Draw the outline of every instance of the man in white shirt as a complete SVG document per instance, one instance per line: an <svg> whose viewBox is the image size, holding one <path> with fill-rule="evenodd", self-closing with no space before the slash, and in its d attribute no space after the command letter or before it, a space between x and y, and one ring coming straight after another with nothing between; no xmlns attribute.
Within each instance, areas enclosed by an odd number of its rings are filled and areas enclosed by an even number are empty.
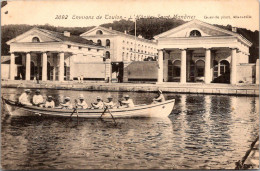
<svg viewBox="0 0 260 171"><path fill-rule="evenodd" d="M166 101L165 100L165 99L164 95L163 95L161 90L158 90L158 97L153 99L153 103L158 103Z"/></svg>
<svg viewBox="0 0 260 171"><path fill-rule="evenodd" d="M85 97L81 94L80 93L79 100L77 103L78 108L81 109L87 109L88 108L88 104L85 102L84 98Z"/></svg>
<svg viewBox="0 0 260 171"><path fill-rule="evenodd" d="M32 105L29 100L29 95L31 91L29 90L31 89L25 89L25 92L21 94L21 96L19 98L19 103L26 105Z"/></svg>
<svg viewBox="0 0 260 171"><path fill-rule="evenodd" d="M107 107L111 109L115 107L113 106L115 106L113 100L112 102L113 98L111 97L106 98L108 99L108 102L104 102L104 103Z"/></svg>
<svg viewBox="0 0 260 171"><path fill-rule="evenodd" d="M121 104L122 106L127 108L134 107L134 104L132 99L130 99L129 95L126 95L124 96L125 100L120 102L122 103Z"/></svg>
<svg viewBox="0 0 260 171"><path fill-rule="evenodd" d="M70 100L70 97L65 97L64 101L65 102L61 104L61 108L70 109L74 108L73 107Z"/></svg>
<svg viewBox="0 0 260 171"><path fill-rule="evenodd" d="M55 104L53 100L52 96L48 96L47 99L47 100L44 105L45 108L54 108L55 106Z"/></svg>
<svg viewBox="0 0 260 171"><path fill-rule="evenodd" d="M97 103L93 103L91 104L94 109L103 109L104 107L104 105L102 101L101 97L98 96L97 99Z"/></svg>
<svg viewBox="0 0 260 171"><path fill-rule="evenodd" d="M41 96L40 91L38 88L35 93L36 93L33 97L33 105L38 106L38 107L43 105L44 104L44 100L42 94Z"/></svg>

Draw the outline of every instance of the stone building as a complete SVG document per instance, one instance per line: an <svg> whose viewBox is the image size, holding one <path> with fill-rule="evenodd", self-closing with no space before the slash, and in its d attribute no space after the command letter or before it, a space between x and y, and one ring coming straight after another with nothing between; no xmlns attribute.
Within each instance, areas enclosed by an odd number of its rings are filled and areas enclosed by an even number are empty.
<svg viewBox="0 0 260 171"><path fill-rule="evenodd" d="M80 76L88 80L104 80L110 77L110 69L111 71L110 59L106 59L104 56L104 50L105 48L81 37L72 35L68 32L60 33L38 28L34 28L8 41L7 43L10 47L11 57L10 55L9 78L12 80L16 79L31 80L35 79L37 77L43 81L51 80L56 81L73 80Z"/></svg>
<svg viewBox="0 0 260 171"><path fill-rule="evenodd" d="M179 82L183 84L190 82L205 82L206 84L213 83L226 83L237 84L238 82L243 80L240 76L240 72L244 71L244 77L252 81L252 76L255 65L249 64L249 47L253 44L234 30L233 31L229 31L207 23L197 20L193 20L156 36L154 37L158 42L158 62L159 66L158 73L158 83L169 82ZM244 70L245 68L249 68L249 70Z"/></svg>
<svg viewBox="0 0 260 171"><path fill-rule="evenodd" d="M105 46L105 51L104 53L106 57L111 59L112 71L112 76L114 80L118 76L123 78L124 68L128 66L132 61L142 61L152 59L157 59L157 43L154 41L145 39L140 36L136 37L131 35L114 30L110 27L111 28L106 28L98 26L80 35L82 37L86 39L91 40L101 46Z"/></svg>

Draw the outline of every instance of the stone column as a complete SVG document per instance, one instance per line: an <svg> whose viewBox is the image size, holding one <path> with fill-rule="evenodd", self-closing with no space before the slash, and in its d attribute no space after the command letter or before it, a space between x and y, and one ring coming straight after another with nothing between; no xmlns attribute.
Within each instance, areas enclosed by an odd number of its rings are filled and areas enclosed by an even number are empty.
<svg viewBox="0 0 260 171"><path fill-rule="evenodd" d="M161 50L158 50L158 76L157 83L163 83L163 50L159 49Z"/></svg>
<svg viewBox="0 0 260 171"><path fill-rule="evenodd" d="M208 84L211 82L211 72L210 74L211 70L210 68L211 64L211 53L210 49L206 49L205 54L205 74L204 72L205 76L205 83Z"/></svg>
<svg viewBox="0 0 260 171"><path fill-rule="evenodd" d="M70 80L72 80L72 82L75 74L74 60L74 59L77 54L72 54L72 56L70 56Z"/></svg>
<svg viewBox="0 0 260 171"><path fill-rule="evenodd" d="M26 75L25 79L28 80L30 80L31 70L31 54L30 53L26 53Z"/></svg>
<svg viewBox="0 0 260 171"><path fill-rule="evenodd" d="M236 69L237 65L236 67L237 63L237 50L236 48L232 48L231 51L231 69L230 82L231 84L235 84L237 83L236 76L237 69L236 71Z"/></svg>
<svg viewBox="0 0 260 171"><path fill-rule="evenodd" d="M256 62L256 67L255 80L255 84L259 84L259 59L257 59Z"/></svg>
<svg viewBox="0 0 260 171"><path fill-rule="evenodd" d="M60 52L62 53L59 53L59 81L64 81L64 52Z"/></svg>
<svg viewBox="0 0 260 171"><path fill-rule="evenodd" d="M186 59L186 49L181 49L181 74L180 83L185 84L186 82L186 62L187 64Z"/></svg>
<svg viewBox="0 0 260 171"><path fill-rule="evenodd" d="M46 81L47 79L47 54L48 53L44 52L42 54L42 81Z"/></svg>
<svg viewBox="0 0 260 171"><path fill-rule="evenodd" d="M106 81L108 81L108 79L111 84L112 80L112 72L111 59L107 59L105 62L105 75L104 76Z"/></svg>
<svg viewBox="0 0 260 171"><path fill-rule="evenodd" d="M14 53L11 53L10 60L10 61L9 76L10 80L14 80L15 74L14 76L15 72L15 57Z"/></svg>

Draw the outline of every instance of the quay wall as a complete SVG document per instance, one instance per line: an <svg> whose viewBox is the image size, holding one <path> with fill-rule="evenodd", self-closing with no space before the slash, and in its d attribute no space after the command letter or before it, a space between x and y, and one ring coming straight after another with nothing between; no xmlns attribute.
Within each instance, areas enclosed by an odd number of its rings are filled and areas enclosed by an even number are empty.
<svg viewBox="0 0 260 171"><path fill-rule="evenodd" d="M34 83L10 83L3 81L1 82L2 88L28 88L35 89L33 88L45 89L68 90L91 91L113 91L136 92L157 92L159 88L164 92L174 93L197 94L205 94L228 95L232 95L255 96L259 96L259 86L257 85L238 86L224 85L211 85L211 86L203 84L186 85L174 84L144 84L122 83L83 83L85 84L75 83L71 84L67 83L42 83L38 84Z"/></svg>

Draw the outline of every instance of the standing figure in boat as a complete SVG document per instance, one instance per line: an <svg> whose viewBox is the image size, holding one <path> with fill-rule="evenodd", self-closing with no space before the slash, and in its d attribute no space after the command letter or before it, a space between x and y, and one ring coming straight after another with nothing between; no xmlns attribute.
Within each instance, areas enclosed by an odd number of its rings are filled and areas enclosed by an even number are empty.
<svg viewBox="0 0 260 171"><path fill-rule="evenodd" d="M90 104L92 105L92 108L97 109L103 109L104 107L104 105L102 101L101 97L98 96L97 98L97 102L95 103Z"/></svg>
<svg viewBox="0 0 260 171"><path fill-rule="evenodd" d="M47 100L44 105L45 108L54 108L55 106L55 104L53 100L52 96L48 96L47 99Z"/></svg>
<svg viewBox="0 0 260 171"><path fill-rule="evenodd" d="M25 89L25 92L21 94L21 96L19 98L19 103L26 105L33 105L30 103L29 96L29 95L31 91L30 89Z"/></svg>
<svg viewBox="0 0 260 171"><path fill-rule="evenodd" d="M119 101L121 106L127 108L134 107L134 104L132 98L131 100L129 95L126 95L124 96L125 100L121 101Z"/></svg>
<svg viewBox="0 0 260 171"><path fill-rule="evenodd" d="M165 99L164 95L163 95L161 90L158 90L158 97L153 99L153 103L158 103L166 101L165 100Z"/></svg>
<svg viewBox="0 0 260 171"><path fill-rule="evenodd" d="M81 94L80 93L79 100L77 103L77 107L80 109L87 109L88 108L88 104L85 102L84 98L85 97Z"/></svg>
<svg viewBox="0 0 260 171"><path fill-rule="evenodd" d="M33 97L33 105L36 106L40 107L41 106L44 104L44 100L42 94L41 96L40 91L41 90L37 89L34 96Z"/></svg>
<svg viewBox="0 0 260 171"><path fill-rule="evenodd" d="M104 102L104 103L107 107L111 109L115 107L115 105L113 101L112 102L113 98L111 96L107 98L108 100L108 102Z"/></svg>
<svg viewBox="0 0 260 171"><path fill-rule="evenodd" d="M60 103L62 109L72 109L73 107L70 100L70 97L65 97L64 101L61 105Z"/></svg>

